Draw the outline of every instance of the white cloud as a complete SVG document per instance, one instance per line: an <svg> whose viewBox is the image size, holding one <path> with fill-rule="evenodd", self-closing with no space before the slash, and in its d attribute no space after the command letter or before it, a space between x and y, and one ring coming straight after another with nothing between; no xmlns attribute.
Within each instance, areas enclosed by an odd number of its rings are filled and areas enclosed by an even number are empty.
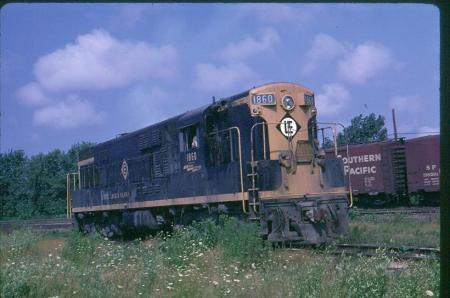
<svg viewBox="0 0 450 298"><path fill-rule="evenodd" d="M105 114L100 112L95 111L93 105L89 102L81 99L74 95L70 95L64 100L53 105L50 105L36 110L33 114L33 122L35 126L44 126L59 129L69 129L84 126L90 126L99 124L103 122Z"/></svg>
<svg viewBox="0 0 450 298"><path fill-rule="evenodd" d="M311 47L306 54L307 62L302 68L302 73L307 74L316 70L321 62L328 61L344 56L350 49L350 45L340 42L334 38L326 34L319 34L315 36L312 47Z"/></svg>
<svg viewBox="0 0 450 298"><path fill-rule="evenodd" d="M439 127L423 126L419 128L418 129L417 131L419 135L435 135L440 133L440 129Z"/></svg>
<svg viewBox="0 0 450 298"><path fill-rule="evenodd" d="M397 96L393 97L390 101L390 107L395 109L396 111L401 112L414 112L420 110L422 99L420 96L416 95L408 95L406 96Z"/></svg>
<svg viewBox="0 0 450 298"><path fill-rule="evenodd" d="M18 89L16 93L17 97L25 104L31 106L38 106L50 102L50 100L48 96L44 94L43 90L42 89L39 84L35 83L30 83L28 84L23 86Z"/></svg>
<svg viewBox="0 0 450 298"><path fill-rule="evenodd" d="M351 52L338 62L338 72L341 78L353 83L366 83L368 80L373 78L380 73L388 68L392 62L390 51L384 46L371 43L366 43L359 45Z"/></svg>
<svg viewBox="0 0 450 298"><path fill-rule="evenodd" d="M248 83L249 86L256 78L255 74L245 63L232 63L222 66L216 66L212 64L204 63L196 64L196 79L193 85L198 89L204 91L222 91L238 86Z"/></svg>
<svg viewBox="0 0 450 298"><path fill-rule="evenodd" d="M336 83L322 85L321 91L316 96L316 100L315 100L319 116L330 116L335 115L342 111L343 108L347 106L351 98L349 91L341 85Z"/></svg>
<svg viewBox="0 0 450 298"><path fill-rule="evenodd" d="M222 50L220 54L222 58L229 60L237 60L242 59L255 54L273 50L273 47L281 40L276 30L271 28L267 28L263 33L260 40L256 40L252 37L248 37L241 41L237 43L230 43Z"/></svg>
<svg viewBox="0 0 450 298"><path fill-rule="evenodd" d="M155 47L145 42L134 42L116 39L104 30L95 30L87 34L78 36L75 42L42 57L35 63L34 68L35 81L23 86L17 90L16 95L24 103L31 106L41 106L33 112L33 122L35 126L44 126L59 129L67 129L100 124L105 117L105 113L96 111L92 103L75 95L66 96L67 92L86 90L95 90L126 86L144 81L153 78L166 79L175 77L177 72L177 50L170 46ZM134 7L129 11L138 21L142 7Z"/></svg>
<svg viewBox="0 0 450 298"><path fill-rule="evenodd" d="M148 78L172 78L176 73L177 50L171 46L155 47L145 42L120 41L111 36L108 32L101 30L95 30L90 33L78 36L75 43L68 44L62 49L57 50L40 58L34 65L34 73L39 84L45 89L52 91L102 89L127 85Z"/></svg>
<svg viewBox="0 0 450 298"><path fill-rule="evenodd" d="M390 50L382 45L371 42L366 42L355 46L351 43L339 41L332 37L326 34L319 34L315 36L312 47L305 53L306 61L301 70L302 74L305 75L317 70L323 66L336 65L337 73L340 79L351 83L364 84L369 80L374 78L394 64Z"/></svg>

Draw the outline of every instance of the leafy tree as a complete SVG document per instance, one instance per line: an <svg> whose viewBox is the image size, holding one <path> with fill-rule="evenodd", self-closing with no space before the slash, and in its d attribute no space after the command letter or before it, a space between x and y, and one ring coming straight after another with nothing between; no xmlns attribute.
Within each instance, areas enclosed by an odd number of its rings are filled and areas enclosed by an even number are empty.
<svg viewBox="0 0 450 298"><path fill-rule="evenodd" d="M387 130L385 126L385 118L380 115L376 116L373 112L370 115L363 117L363 115L361 114L353 118L350 125L344 129L344 131L338 134L337 141L338 145L343 145L348 142L350 144L365 143L377 141L382 141L387 139Z"/></svg>
<svg viewBox="0 0 450 298"><path fill-rule="evenodd" d="M32 205L30 199L30 194L27 185L27 174L28 159L24 152L20 150L12 151L0 154L0 215L2 217L10 217L17 216L20 212L22 217L28 217L32 215Z"/></svg>
<svg viewBox="0 0 450 298"><path fill-rule="evenodd" d="M54 150L46 154L40 154L31 158L30 160L29 173L28 171L30 187L33 191L32 198L36 214L43 215L48 215L63 214L65 209L65 201L66 191L65 183L67 170L64 153L59 150Z"/></svg>
<svg viewBox="0 0 450 298"><path fill-rule="evenodd" d="M71 146L66 155L67 157L67 166L68 171L76 171L77 169L77 164L79 157L79 153L85 149L86 149L95 145L95 143L91 142L80 142L82 143L77 143Z"/></svg>
<svg viewBox="0 0 450 298"><path fill-rule="evenodd" d="M0 217L10 217L29 218L35 216L47 216L64 214L66 206L66 174L77 170L77 162L80 151L93 145L93 143L85 142L75 144L66 152L58 150L54 150L46 154L39 154L28 158L22 150L14 151L4 154L0 154L0 206L1 210Z"/></svg>

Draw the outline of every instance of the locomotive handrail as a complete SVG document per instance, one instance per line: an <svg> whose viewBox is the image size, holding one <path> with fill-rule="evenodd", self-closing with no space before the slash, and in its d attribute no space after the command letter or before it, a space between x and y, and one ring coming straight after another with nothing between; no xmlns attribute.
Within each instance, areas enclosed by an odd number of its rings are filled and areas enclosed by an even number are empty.
<svg viewBox="0 0 450 298"><path fill-rule="evenodd" d="M254 161L254 141L253 134L254 128L258 126L259 125L263 125L263 147L264 151L263 156L265 161L267 159L266 152L266 146L265 129L266 125L277 125L282 123L280 122L260 122L253 125L252 124L250 135L251 143L250 148L251 146L251 166L253 169ZM292 138L290 135L288 138L289 145L289 149L293 152L292 143L291 145ZM252 177L252 188L255 189L256 185L255 178L254 174ZM255 213L257 213L256 206L257 205L253 204L253 209ZM301 129L299 131L305 131L308 129Z"/></svg>
<svg viewBox="0 0 450 298"><path fill-rule="evenodd" d="M68 172L66 176L66 216L68 219L72 218L72 204L71 189L71 185L72 179L73 181L73 190L77 189L76 188L76 181L78 173L79 172Z"/></svg>
<svg viewBox="0 0 450 298"><path fill-rule="evenodd" d="M342 123L332 122L316 122L317 124L332 125L333 125L333 133L335 152L336 157L337 155L337 147L336 130L336 126L338 125L345 129L345 127ZM348 175L349 187L349 192L350 202L349 207L351 208L353 205L352 186L351 183L351 176L350 171ZM349 143L347 138L346 140L346 147L347 161L349 158Z"/></svg>
<svg viewBox="0 0 450 298"><path fill-rule="evenodd" d="M218 134L227 131L236 130L238 135L238 149L239 161L240 175L240 179L241 193L245 192L244 191L243 178L242 157L241 146L241 136L239 127L235 126L231 127L229 127L229 128L216 131L209 134L210 135ZM248 213L245 206L245 200L243 195L242 203L243 213Z"/></svg>
<svg viewBox="0 0 450 298"><path fill-rule="evenodd" d="M251 128L251 132L250 136L251 140L251 160L252 164L254 162L253 135L253 130L256 126L264 124L269 125L277 125L282 123L280 122L261 122L254 124ZM267 159L266 154L266 146L265 141L266 143L265 136L265 126L263 126L264 131L263 132L263 143L264 155L264 159ZM287 142L291 142L292 138L293 137L289 137ZM304 128L306 129L300 129L297 131L305 131L308 129Z"/></svg>

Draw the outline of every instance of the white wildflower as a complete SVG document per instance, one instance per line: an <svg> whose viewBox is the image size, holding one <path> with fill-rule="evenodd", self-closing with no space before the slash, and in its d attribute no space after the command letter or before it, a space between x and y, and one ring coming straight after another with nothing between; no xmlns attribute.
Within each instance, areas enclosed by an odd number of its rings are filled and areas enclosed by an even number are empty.
<svg viewBox="0 0 450 298"><path fill-rule="evenodd" d="M426 295L431 297L435 295L434 294L431 290L428 290L424 293L426 293Z"/></svg>

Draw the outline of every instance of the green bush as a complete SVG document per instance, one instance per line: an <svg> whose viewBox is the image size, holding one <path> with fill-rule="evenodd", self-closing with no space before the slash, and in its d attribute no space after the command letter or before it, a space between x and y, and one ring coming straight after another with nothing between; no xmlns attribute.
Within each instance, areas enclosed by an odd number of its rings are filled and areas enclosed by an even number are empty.
<svg viewBox="0 0 450 298"><path fill-rule="evenodd" d="M161 235L164 241L159 245L166 258L164 259L169 263L175 265L184 265L194 257L201 257L207 249L214 247L217 243L218 227L212 220L207 220L200 222L195 222L190 225L176 229L170 236Z"/></svg>
<svg viewBox="0 0 450 298"><path fill-rule="evenodd" d="M258 224L241 221L236 218L222 216L220 219L220 229L218 235L219 242L223 250L224 256L242 262L240 263L247 264L254 263L264 259L270 248L268 242L264 240L259 233L259 229Z"/></svg>
<svg viewBox="0 0 450 298"><path fill-rule="evenodd" d="M34 266L28 266L27 270L22 270L15 268L15 264L7 267L2 266L0 278L1 279L0 283L1 287L0 296L3 297L24 297L29 296L31 291L31 287L29 283L29 279L34 275ZM17 263L17 267L20 265Z"/></svg>
<svg viewBox="0 0 450 298"><path fill-rule="evenodd" d="M0 244L0 250L2 258L9 258L13 259L22 256L41 238L41 234L39 234L29 229L20 229L16 230L9 234L2 234Z"/></svg>
<svg viewBox="0 0 450 298"><path fill-rule="evenodd" d="M64 258L75 263L85 263L89 261L94 255L95 250L97 245L103 239L97 234L93 234L85 235L80 232L76 231L72 231L67 239L66 243L63 249L62 254L63 258Z"/></svg>
<svg viewBox="0 0 450 298"><path fill-rule="evenodd" d="M381 253L378 255L370 258L350 257L342 257L344 260L337 265L334 280L334 286L339 297L365 297L369 298L378 297L382 297L386 294L388 278L386 268L387 258Z"/></svg>
<svg viewBox="0 0 450 298"><path fill-rule="evenodd" d="M412 206L418 206L422 204L423 204L424 200L425 200L423 196L419 194L417 194L409 196L409 201Z"/></svg>
<svg viewBox="0 0 450 298"><path fill-rule="evenodd" d="M431 291L437 298L439 293L440 265L439 261L430 260L432 261L425 261L410 263L408 270L401 272L396 272L392 282L390 283L389 296L394 297L427 297L426 291Z"/></svg>

